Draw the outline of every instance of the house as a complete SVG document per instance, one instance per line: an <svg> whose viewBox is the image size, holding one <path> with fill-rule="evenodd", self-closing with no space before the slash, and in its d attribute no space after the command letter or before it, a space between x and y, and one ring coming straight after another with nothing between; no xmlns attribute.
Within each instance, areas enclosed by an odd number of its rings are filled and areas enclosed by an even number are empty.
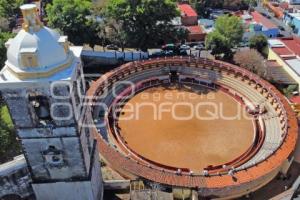
<svg viewBox="0 0 300 200"><path fill-rule="evenodd" d="M275 2L268 2L266 5L266 6L270 12L271 12L275 15L274 16L280 19L282 19L284 15L284 11L281 7L279 3Z"/></svg>
<svg viewBox="0 0 300 200"><path fill-rule="evenodd" d="M284 15L284 19L283 19L286 24L291 26L292 28L293 26L293 32L299 36L300 36L300 13L296 12L297 13L285 13Z"/></svg>
<svg viewBox="0 0 300 200"><path fill-rule="evenodd" d="M214 20L202 18L203 19L199 19L198 22L199 26L200 25L202 29L205 33L209 33L213 31L214 29L214 24L215 24Z"/></svg>
<svg viewBox="0 0 300 200"><path fill-rule="evenodd" d="M196 12L191 6L192 5L186 4L178 4L178 7L181 13L181 19L182 25L187 26L199 25L198 24L198 16Z"/></svg>
<svg viewBox="0 0 300 200"><path fill-rule="evenodd" d="M202 27L198 24L198 16L195 10L188 4L184 3L182 4L178 4L178 7L181 13L181 26L183 26L189 31L187 41L189 42L193 42L204 41L205 39L206 34Z"/></svg>
<svg viewBox="0 0 300 200"><path fill-rule="evenodd" d="M189 26L185 27L187 28L189 32L188 36L188 40L189 42L204 41L206 36L206 34L199 25L194 25L196 26Z"/></svg>
<svg viewBox="0 0 300 200"><path fill-rule="evenodd" d="M241 17L243 21L247 28L248 35L255 35L262 34L269 38L275 38L280 32L278 27L274 24L267 18L262 15L258 12L254 11L249 14L247 13L242 15Z"/></svg>
<svg viewBox="0 0 300 200"><path fill-rule="evenodd" d="M300 83L300 38L296 37L291 37L293 38L270 39L268 41L269 47L269 51L268 60L271 61L276 61L278 65L282 67L286 73L290 75L295 81L298 86Z"/></svg>

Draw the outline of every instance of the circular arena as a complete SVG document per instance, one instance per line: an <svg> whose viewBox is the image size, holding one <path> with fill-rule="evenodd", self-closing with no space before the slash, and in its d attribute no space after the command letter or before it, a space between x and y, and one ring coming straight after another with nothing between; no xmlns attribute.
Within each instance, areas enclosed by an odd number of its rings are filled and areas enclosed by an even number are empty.
<svg viewBox="0 0 300 200"><path fill-rule="evenodd" d="M160 184L162 188L189 188L197 190L200 196L211 198L231 198L238 197L256 190L268 183L283 169L287 161L292 158L297 139L297 122L293 112L285 98L270 84L252 73L236 66L219 61L186 57L175 57L128 63L102 76L92 84L88 92L92 109L93 127L93 134L97 139L100 152L103 158L114 170L131 179L139 179Z"/></svg>

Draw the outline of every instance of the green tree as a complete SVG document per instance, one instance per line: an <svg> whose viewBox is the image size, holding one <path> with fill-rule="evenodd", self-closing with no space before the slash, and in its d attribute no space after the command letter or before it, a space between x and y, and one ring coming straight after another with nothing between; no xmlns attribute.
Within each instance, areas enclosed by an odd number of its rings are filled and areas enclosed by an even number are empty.
<svg viewBox="0 0 300 200"><path fill-rule="evenodd" d="M20 154L21 150L19 142L16 139L16 135L13 124L11 119L7 108L4 103L2 99L0 99L0 163L7 161L17 155Z"/></svg>
<svg viewBox="0 0 300 200"><path fill-rule="evenodd" d="M256 49L259 52L266 57L267 55L267 51L268 43L267 39L264 35L260 34L261 35L256 35L250 38L249 43L250 48Z"/></svg>
<svg viewBox="0 0 300 200"><path fill-rule="evenodd" d="M12 28L15 24L15 20L17 15L21 13L20 12L19 8L24 2L24 0L0 0L0 17L3 18L7 19L9 22L10 28Z"/></svg>
<svg viewBox="0 0 300 200"><path fill-rule="evenodd" d="M175 40L177 36L176 35L177 32L175 26L171 25L171 20L175 17L179 16L180 14L177 8L175 0L110 0L107 5L105 11L105 15L106 17L114 19L117 23L121 23L125 36L126 44L132 47L137 48L142 50L146 50L151 47L154 47L161 43L165 41Z"/></svg>
<svg viewBox="0 0 300 200"><path fill-rule="evenodd" d="M297 91L298 86L296 85L290 85L282 89L283 94L287 97L290 98L293 96L293 92Z"/></svg>
<svg viewBox="0 0 300 200"><path fill-rule="evenodd" d="M207 35L205 42L205 44L206 48L211 50L212 51L211 54L216 56L220 56L223 54L230 55L231 53L230 45L228 40L225 37L225 36L216 31L214 31Z"/></svg>
<svg viewBox="0 0 300 200"><path fill-rule="evenodd" d="M0 70L3 67L7 58L7 47L6 49L5 44L9 38L13 38L15 35L15 34L7 32L0 32Z"/></svg>
<svg viewBox="0 0 300 200"><path fill-rule="evenodd" d="M51 27L57 28L65 34L73 44L77 45L88 44L93 48L93 47L97 41L97 27L95 18L92 14L92 3L88 0L53 0L52 4L48 4L46 8L47 17L48 23Z"/></svg>
<svg viewBox="0 0 300 200"><path fill-rule="evenodd" d="M99 34L103 41L108 41L109 43L117 45L117 46L122 48L122 51L124 51L124 48L126 44L126 34L123 29L122 27L122 23L120 22L115 21L114 19L108 18L109 19L105 19L101 24L101 28Z"/></svg>
<svg viewBox="0 0 300 200"><path fill-rule="evenodd" d="M228 59L232 58L232 53L231 49L239 44L242 40L244 30L242 22L238 17L234 16L225 15L220 17L216 20L215 26L215 30L207 35L205 43L206 43L206 48L212 50L212 54L215 55L219 55L223 54L223 58Z"/></svg>
<svg viewBox="0 0 300 200"><path fill-rule="evenodd" d="M222 35L227 39L231 47L233 47L239 44L242 40L244 32L244 29L243 24L240 18L236 16L234 16L224 15L217 18L215 25L215 31L219 32Z"/></svg>

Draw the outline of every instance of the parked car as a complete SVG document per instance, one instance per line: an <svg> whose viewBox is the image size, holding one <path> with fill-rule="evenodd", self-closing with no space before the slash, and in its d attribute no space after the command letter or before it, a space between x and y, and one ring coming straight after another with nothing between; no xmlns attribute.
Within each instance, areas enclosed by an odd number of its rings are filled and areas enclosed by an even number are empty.
<svg viewBox="0 0 300 200"><path fill-rule="evenodd" d="M281 31L285 31L285 28L284 27L279 25L278 27Z"/></svg>
<svg viewBox="0 0 300 200"><path fill-rule="evenodd" d="M265 17L267 17L267 14L263 13L265 12L261 12L259 13Z"/></svg>
<svg viewBox="0 0 300 200"><path fill-rule="evenodd" d="M249 46L249 42L243 41L245 42L240 42L238 46L239 47L248 47Z"/></svg>
<svg viewBox="0 0 300 200"><path fill-rule="evenodd" d="M174 51L172 50L166 50L168 51L164 51L164 55L167 56L174 56Z"/></svg>
<svg viewBox="0 0 300 200"><path fill-rule="evenodd" d="M192 47L196 50L204 50L205 48L203 44L199 44Z"/></svg>
<svg viewBox="0 0 300 200"><path fill-rule="evenodd" d="M180 46L180 50L190 50L190 46L189 46L185 44L184 44Z"/></svg>
<svg viewBox="0 0 300 200"><path fill-rule="evenodd" d="M119 47L113 44L109 44L111 45L107 45L106 48L109 50L118 50L119 48Z"/></svg>
<svg viewBox="0 0 300 200"><path fill-rule="evenodd" d="M187 56L188 54L186 50L180 50L179 53L180 56Z"/></svg>
<svg viewBox="0 0 300 200"><path fill-rule="evenodd" d="M155 51L157 52L153 52L150 56L150 58L152 58L163 57L164 56L164 52L162 51Z"/></svg>
<svg viewBox="0 0 300 200"><path fill-rule="evenodd" d="M284 37L284 35L282 33L280 33L276 35L278 36L276 37L282 38L280 37Z"/></svg>
<svg viewBox="0 0 300 200"><path fill-rule="evenodd" d="M168 51L169 50L175 50L176 47L175 44L167 44L162 46L162 50Z"/></svg>

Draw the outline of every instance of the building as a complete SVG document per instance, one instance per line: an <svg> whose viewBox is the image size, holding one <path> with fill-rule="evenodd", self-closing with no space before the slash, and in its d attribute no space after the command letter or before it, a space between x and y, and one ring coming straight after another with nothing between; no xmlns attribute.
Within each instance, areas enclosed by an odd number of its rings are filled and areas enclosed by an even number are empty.
<svg viewBox="0 0 300 200"><path fill-rule="evenodd" d="M269 46L269 53L268 60L276 61L295 81L299 86L300 82L300 38L296 37L292 37L294 38L273 39L268 40Z"/></svg>
<svg viewBox="0 0 300 200"><path fill-rule="evenodd" d="M198 22L198 23L201 27L205 33L209 33L213 31L214 30L214 26L215 22L214 20L202 18L203 19L199 19Z"/></svg>
<svg viewBox="0 0 300 200"><path fill-rule="evenodd" d="M205 33L200 25L198 25L198 16L195 10L188 4L184 4L186 3L182 4L178 4L178 7L181 13L181 25L185 27L188 31L189 32L188 36L187 41L190 42L204 41L205 39L206 33Z"/></svg>
<svg viewBox="0 0 300 200"><path fill-rule="evenodd" d="M300 0L288 0L289 4L294 5L299 5L300 4Z"/></svg>
<svg viewBox="0 0 300 200"><path fill-rule="evenodd" d="M181 13L181 19L182 25L187 26L199 25L198 24L198 16L195 10L188 4L178 4L178 7Z"/></svg>
<svg viewBox="0 0 300 200"><path fill-rule="evenodd" d="M296 12L297 13L285 13L284 15L284 19L283 19L286 24L293 27L293 32L299 36L300 36L300 13Z"/></svg>
<svg viewBox="0 0 300 200"><path fill-rule="evenodd" d="M38 18L36 4L26 4L21 7L24 19L22 28L17 35L6 43L7 51L7 60L0 74L0 87L1 93L9 109L18 137L21 142L31 181L30 185L34 192L36 199L41 200L68 199L72 200L91 199L102 199L102 181L97 143L89 127L84 125L91 123L91 115L89 107L84 106L84 97L86 90L85 81L83 76L82 65L80 57L82 48L70 46L66 36L61 36L55 31L43 25Z"/></svg>
<svg viewBox="0 0 300 200"><path fill-rule="evenodd" d="M186 27L189 32L188 36L188 40L189 42L204 41L206 36L206 34L199 25L194 25L196 26L188 26Z"/></svg>
<svg viewBox="0 0 300 200"><path fill-rule="evenodd" d="M268 19L259 13L255 11L249 14L247 13L241 16L242 19L247 27L247 32L251 34L252 35L258 34L262 34L269 38L271 38L278 37L276 36L280 33L279 28Z"/></svg>
<svg viewBox="0 0 300 200"><path fill-rule="evenodd" d="M196 193L200 199L233 199L250 193L264 186L276 177L278 173L286 173L292 161L298 133L298 126L292 110L285 97L273 86L252 73L239 67L227 63L214 60L172 57L128 63L106 74L105 79L101 78L91 84L88 94L94 98L104 93L104 98L97 100L93 105L94 123L106 121L106 127L96 130L101 154L111 167L124 176L142 181L142 185L154 185L153 189L171 193L177 199L187 199L189 194ZM242 151L233 150L226 155L234 156L225 161L221 161L225 152L229 150L234 142L239 145L246 140L244 131L240 140L236 138L241 135L239 131L236 136L224 126L220 125L220 120L209 119L203 123L214 123L204 130L214 136L220 134L217 138L210 138L205 134L202 145L195 141L195 137L191 135L192 131L187 127L196 128L190 122L172 119L172 123L185 123L180 126L173 124L168 127L176 127L176 129L164 127L171 122L162 118L159 122L151 117L135 120L125 120L134 109L128 112L127 104L144 92L151 88L151 92L163 96L167 86L179 82L185 89L185 84L192 84L191 90L200 91L196 87L214 88L213 93L220 93L225 92L228 98L233 98L231 102L235 106L240 103L251 111L257 120L254 124L249 121L249 128L243 128L238 125L239 119L225 119L233 125L228 127L238 130L251 130L249 134L257 138L250 137L249 142ZM109 88L121 81L132 81L130 86L119 87L113 92ZM107 102L110 109L105 115L101 114L105 111L100 102ZM226 102L218 98L213 98L219 103ZM146 100L151 103L156 101L150 97ZM183 102L192 102L188 96ZM207 161L206 158L215 159L216 162ZM138 192L142 190L137 187L131 187ZM144 103L142 98L134 103ZM200 155L198 150L204 147L204 149ZM187 148L195 152L186 153ZM129 137L134 138L135 143L133 144ZM228 140L227 146L221 141ZM206 153L205 159L199 157ZM196 120L198 125L203 120ZM217 149L218 153L210 154ZM214 131L216 127L223 127ZM162 130L164 134L157 134ZM202 133L200 130L193 133ZM208 98L204 98L207 103ZM187 136L191 140L186 140ZM204 124L199 126L203 128ZM163 136L165 133L168 137Z"/></svg>
<svg viewBox="0 0 300 200"><path fill-rule="evenodd" d="M266 5L266 6L268 9L269 10L274 14L274 16L280 19L282 19L284 15L284 11L280 5L279 3L269 2Z"/></svg>

